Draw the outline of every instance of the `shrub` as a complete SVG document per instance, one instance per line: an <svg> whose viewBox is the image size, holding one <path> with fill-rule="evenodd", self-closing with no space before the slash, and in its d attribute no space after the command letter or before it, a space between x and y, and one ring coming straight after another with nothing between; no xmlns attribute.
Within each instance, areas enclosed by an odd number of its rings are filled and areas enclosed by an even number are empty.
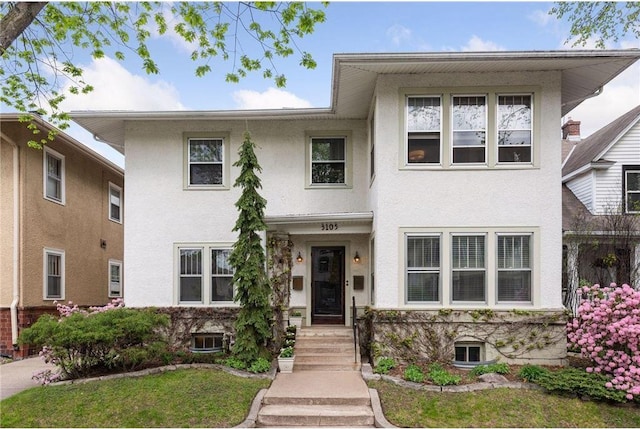
<svg viewBox="0 0 640 429"><path fill-rule="evenodd" d="M396 367L396 364L393 358L387 357L383 357L382 359L381 357L375 367L374 372L380 374L386 374L392 369Z"/></svg>
<svg viewBox="0 0 640 429"><path fill-rule="evenodd" d="M593 362L593 366L587 367L585 371L611 375L611 379L606 384L607 388L626 392L627 400L640 394L640 293L626 284L619 288L613 283L608 287L602 288L598 285L582 288L583 298L578 309L578 316L567 324L568 338L571 347L579 348L582 355Z"/></svg>
<svg viewBox="0 0 640 429"><path fill-rule="evenodd" d="M436 363L432 363L429 367L428 378L435 384L440 386L451 385L456 385L460 383L462 377L455 375L451 374L443 368L440 364Z"/></svg>
<svg viewBox="0 0 640 429"><path fill-rule="evenodd" d="M264 373L269 371L271 367L271 363L268 359L260 357L249 366L248 371L254 373Z"/></svg>
<svg viewBox="0 0 640 429"><path fill-rule="evenodd" d="M548 370L539 366L535 365L523 365L518 373L518 377L522 379L527 382L536 382L540 377L548 372Z"/></svg>
<svg viewBox="0 0 640 429"><path fill-rule="evenodd" d="M247 367L246 363L242 360L238 358L234 357L228 357L224 362L225 365L235 369L241 370L245 370Z"/></svg>
<svg viewBox="0 0 640 429"><path fill-rule="evenodd" d="M43 315L33 325L22 332L19 338L20 344L30 344L43 347L41 354L46 363L52 363L59 367L59 379L73 379L87 376L97 372L104 372L117 368L127 371L134 370L146 365L155 364L158 358L163 359L168 355L166 344L158 333L160 327L168 325L168 317L149 309L144 310L123 308L119 303L113 304L103 307L94 307L84 311L75 306L57 305L62 318L57 319L50 315ZM48 376L40 375L41 381L47 382Z"/></svg>
<svg viewBox="0 0 640 429"><path fill-rule="evenodd" d="M411 364L405 369L404 374L404 379L408 381L419 383L423 382L425 378L424 374L421 368L414 364Z"/></svg>
<svg viewBox="0 0 640 429"><path fill-rule="evenodd" d="M620 402L626 402L626 392L607 387L609 383L609 378L601 374L593 373L588 373L583 370L574 368L567 368L557 371L544 371L538 374L535 382L546 389L551 392L587 396L596 400L606 400Z"/></svg>
<svg viewBox="0 0 640 429"><path fill-rule="evenodd" d="M286 327L286 332L291 332L295 334L297 329L297 326L295 325L290 325Z"/></svg>
<svg viewBox="0 0 640 429"><path fill-rule="evenodd" d="M473 368L469 373L474 376L479 376L485 374L491 373L504 374L510 374L510 366L506 363L493 363L495 364L483 365L479 365Z"/></svg>
<svg viewBox="0 0 640 429"><path fill-rule="evenodd" d="M286 347L282 348L280 353L280 357L284 358L288 358L293 357L294 353L294 351L293 347Z"/></svg>

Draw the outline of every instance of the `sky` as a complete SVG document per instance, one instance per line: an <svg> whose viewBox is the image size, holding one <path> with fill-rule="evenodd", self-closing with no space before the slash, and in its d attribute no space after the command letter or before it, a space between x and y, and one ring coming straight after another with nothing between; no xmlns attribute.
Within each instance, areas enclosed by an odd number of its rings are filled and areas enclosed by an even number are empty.
<svg viewBox="0 0 640 429"><path fill-rule="evenodd" d="M332 72L332 54L339 53L433 52L559 50L579 49L565 43L569 33L569 24L547 14L554 3L539 2L350 2L331 2L326 9L326 22L318 25L315 32L296 42L300 50L310 52L318 65L313 71L298 66L300 55L294 54L291 58L276 61L277 72L287 76L287 88L277 89L273 81L263 79L260 74L250 76L235 84L225 82L224 75L231 70L231 64L220 61L211 62L213 72L203 77L195 77L195 65L189 58L191 48L174 35L153 36L149 48L160 66L160 75L148 75L141 68L140 62L132 55L123 63L107 57L99 60L81 57L77 59L84 71L84 79L96 88L89 96L70 97L63 106L66 111L89 110L216 110L297 107L329 107ZM581 122L582 137L588 136L640 103L640 64L636 64L605 87L602 95L584 102L566 116ZM74 124L66 133L123 167L125 158L105 144L94 141L91 135ZM640 40L629 39L607 44L610 49L640 48ZM589 42L583 49L595 49L595 43ZM314 7L322 8L320 3L309 3Z"/></svg>

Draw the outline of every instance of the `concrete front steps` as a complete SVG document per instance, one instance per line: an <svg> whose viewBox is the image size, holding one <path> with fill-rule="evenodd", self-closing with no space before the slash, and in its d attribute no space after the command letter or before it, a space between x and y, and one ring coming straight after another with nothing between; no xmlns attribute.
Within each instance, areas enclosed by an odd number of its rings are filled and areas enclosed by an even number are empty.
<svg viewBox="0 0 640 429"><path fill-rule="evenodd" d="M316 327L299 329L296 337L294 370L291 374L279 373L264 396L256 423L257 427L374 427L374 417L369 390L360 373L359 350L357 361L353 362L355 358L352 332L350 328Z"/></svg>

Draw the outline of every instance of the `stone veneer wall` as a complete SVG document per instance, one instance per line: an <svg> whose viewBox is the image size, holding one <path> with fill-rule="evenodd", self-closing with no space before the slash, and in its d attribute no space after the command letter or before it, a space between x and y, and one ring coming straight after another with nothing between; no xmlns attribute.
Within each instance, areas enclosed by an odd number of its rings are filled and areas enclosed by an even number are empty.
<svg viewBox="0 0 640 429"><path fill-rule="evenodd" d="M359 321L361 351L374 362L381 357L391 357L400 362L427 362L438 361L444 363L451 362L454 355L454 343L459 342L484 344L484 359L488 361L496 359L512 364L525 364L562 365L566 363L567 348L566 333L566 314L561 311L537 311L457 310L402 311L368 310Z"/></svg>

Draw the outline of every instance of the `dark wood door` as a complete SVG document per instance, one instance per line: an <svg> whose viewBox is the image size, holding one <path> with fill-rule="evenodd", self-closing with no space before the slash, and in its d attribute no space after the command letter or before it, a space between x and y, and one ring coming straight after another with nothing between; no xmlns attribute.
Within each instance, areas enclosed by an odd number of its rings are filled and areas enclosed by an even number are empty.
<svg viewBox="0 0 640 429"><path fill-rule="evenodd" d="M345 284L345 247L331 246L333 247L312 247L311 253L312 257L312 324L344 324L345 320L344 308Z"/></svg>

